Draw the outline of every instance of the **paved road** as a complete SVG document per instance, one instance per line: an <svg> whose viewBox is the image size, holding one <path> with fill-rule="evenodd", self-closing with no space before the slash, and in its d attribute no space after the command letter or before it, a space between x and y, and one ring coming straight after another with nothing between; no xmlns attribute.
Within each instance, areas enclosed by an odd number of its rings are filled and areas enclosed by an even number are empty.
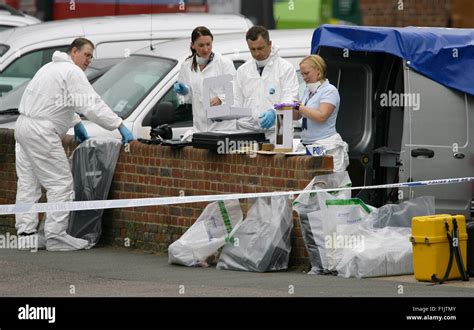
<svg viewBox="0 0 474 330"><path fill-rule="evenodd" d="M10 249L0 249L0 296L9 297L189 297L382 297L474 297L474 281L468 282L457 281L442 285L434 285L416 282L412 276L405 276L371 279L347 279L334 276L324 276L308 275L296 270L273 273L255 273L218 270L214 268L190 268L168 264L166 255L159 255L113 247L99 247L87 251L65 252L55 252L39 251L35 253Z"/></svg>

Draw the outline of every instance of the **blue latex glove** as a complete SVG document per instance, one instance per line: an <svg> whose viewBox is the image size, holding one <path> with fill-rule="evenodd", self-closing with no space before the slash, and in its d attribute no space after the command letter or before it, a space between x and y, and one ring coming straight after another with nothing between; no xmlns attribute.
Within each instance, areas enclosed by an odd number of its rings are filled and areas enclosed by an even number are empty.
<svg viewBox="0 0 474 330"><path fill-rule="evenodd" d="M271 127L275 124L276 114L274 110L272 109L270 109L268 110L259 116L260 124L261 127L265 129L267 129Z"/></svg>
<svg viewBox="0 0 474 330"><path fill-rule="evenodd" d="M124 144L128 143L134 139L132 132L124 125L122 124L118 129L120 133L122 136L122 143Z"/></svg>
<svg viewBox="0 0 474 330"><path fill-rule="evenodd" d="M80 122L74 126L75 141L79 143L81 143L86 140L89 139L89 136L86 129L82 122Z"/></svg>
<svg viewBox="0 0 474 330"><path fill-rule="evenodd" d="M174 91L179 94L181 95L185 95L188 94L189 90L187 86L185 84L178 82L177 81L174 85Z"/></svg>

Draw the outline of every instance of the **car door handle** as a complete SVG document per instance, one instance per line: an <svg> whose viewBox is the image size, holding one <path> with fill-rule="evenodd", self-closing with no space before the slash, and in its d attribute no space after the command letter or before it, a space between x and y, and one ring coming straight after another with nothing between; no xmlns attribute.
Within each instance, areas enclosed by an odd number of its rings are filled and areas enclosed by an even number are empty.
<svg viewBox="0 0 474 330"><path fill-rule="evenodd" d="M421 149L413 149L411 152L411 156L414 157L420 157L429 158L433 158L435 153L434 152L433 150L420 148Z"/></svg>

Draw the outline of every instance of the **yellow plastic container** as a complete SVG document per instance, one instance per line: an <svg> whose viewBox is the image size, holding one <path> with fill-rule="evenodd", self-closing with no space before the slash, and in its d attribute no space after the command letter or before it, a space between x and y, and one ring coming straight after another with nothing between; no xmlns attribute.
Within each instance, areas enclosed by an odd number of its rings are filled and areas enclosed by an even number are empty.
<svg viewBox="0 0 474 330"><path fill-rule="evenodd" d="M450 251L445 222L448 223L451 237L453 233L453 223L452 219L455 218L458 224L459 242L464 268L466 270L467 238L465 217L462 215L456 215L442 214L440 215L412 217L412 232L411 241L413 245L414 271L416 280L421 281L432 281L432 275L436 275L439 280L443 278L447 269L450 255ZM461 275L457 266L455 257L453 254L453 262L448 279L460 279Z"/></svg>

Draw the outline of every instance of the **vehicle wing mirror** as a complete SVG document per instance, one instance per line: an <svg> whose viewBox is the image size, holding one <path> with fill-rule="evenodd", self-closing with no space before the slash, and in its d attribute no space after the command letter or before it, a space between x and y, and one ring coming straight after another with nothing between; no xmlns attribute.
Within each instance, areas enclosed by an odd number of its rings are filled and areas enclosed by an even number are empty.
<svg viewBox="0 0 474 330"><path fill-rule="evenodd" d="M11 90L12 90L12 86L10 85L0 85L0 96L4 94L5 94Z"/></svg>
<svg viewBox="0 0 474 330"><path fill-rule="evenodd" d="M151 119L151 126L152 128L157 127L164 124L170 124L175 122L175 107L173 103L172 102L164 101L165 102L160 102L154 110Z"/></svg>

